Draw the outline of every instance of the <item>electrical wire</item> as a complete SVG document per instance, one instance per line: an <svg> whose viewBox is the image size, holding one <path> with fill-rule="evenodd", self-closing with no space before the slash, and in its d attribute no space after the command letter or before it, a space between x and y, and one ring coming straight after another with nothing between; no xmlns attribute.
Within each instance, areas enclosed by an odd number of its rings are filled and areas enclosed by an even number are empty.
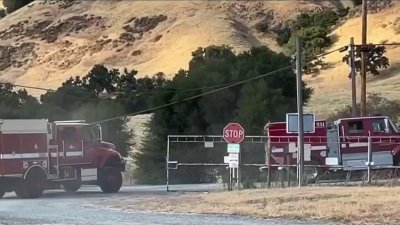
<svg viewBox="0 0 400 225"><path fill-rule="evenodd" d="M287 70L292 68L292 66L288 66L273 71L271 72L250 78L219 88L200 94L189 97L182 100L172 102L155 107L148 109L136 112L123 115L107 119L94 122L90 123L93 124L98 124L108 122L114 120L119 119L130 116L146 113L163 108L169 107L169 106L192 100L197 98L217 92L226 89L255 80L261 78L273 75L280 72Z"/></svg>
<svg viewBox="0 0 400 225"><path fill-rule="evenodd" d="M8 85L8 84L13 86L14 87L20 87L22 88L33 89L47 91L55 91L57 90L46 88L40 87L30 86L15 84L7 82L0 82L0 85Z"/></svg>

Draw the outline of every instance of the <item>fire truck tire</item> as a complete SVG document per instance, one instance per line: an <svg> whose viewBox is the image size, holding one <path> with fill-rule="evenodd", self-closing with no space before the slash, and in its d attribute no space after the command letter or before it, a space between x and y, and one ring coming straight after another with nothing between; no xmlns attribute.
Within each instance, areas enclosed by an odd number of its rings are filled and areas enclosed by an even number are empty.
<svg viewBox="0 0 400 225"><path fill-rule="evenodd" d="M99 185L101 189L104 193L115 193L119 191L122 185L123 180L121 172L117 170L113 169L105 169L100 171L99 178Z"/></svg>
<svg viewBox="0 0 400 225"><path fill-rule="evenodd" d="M18 197L26 199L29 198L37 198L41 197L44 191L44 188L46 180L46 175L43 171L42 169L36 168L31 169L33 170L28 171L28 172L24 180L22 180L21 184L16 188L15 192Z"/></svg>

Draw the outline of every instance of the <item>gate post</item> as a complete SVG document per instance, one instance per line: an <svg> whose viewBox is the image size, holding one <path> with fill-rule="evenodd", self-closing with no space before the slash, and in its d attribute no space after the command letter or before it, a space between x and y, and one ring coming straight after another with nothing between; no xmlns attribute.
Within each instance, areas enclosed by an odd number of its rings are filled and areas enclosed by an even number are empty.
<svg viewBox="0 0 400 225"><path fill-rule="evenodd" d="M367 161L368 167L368 173L367 171L368 176L367 181L369 185L371 182L371 172L372 156L372 143L371 138L372 137L368 136L368 163Z"/></svg>
<svg viewBox="0 0 400 225"><path fill-rule="evenodd" d="M166 189L168 193L169 191L169 154L170 150L169 135L167 137L167 148L166 163Z"/></svg>

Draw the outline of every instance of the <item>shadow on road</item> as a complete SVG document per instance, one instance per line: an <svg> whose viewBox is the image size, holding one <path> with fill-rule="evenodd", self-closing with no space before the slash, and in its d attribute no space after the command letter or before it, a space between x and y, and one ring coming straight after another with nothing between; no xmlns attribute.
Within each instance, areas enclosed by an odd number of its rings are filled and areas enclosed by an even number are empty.
<svg viewBox="0 0 400 225"><path fill-rule="evenodd" d="M69 193L62 190L47 190L43 193L42 197L37 199L75 199L106 198L133 197L140 197L160 195L176 195L176 193L171 192L167 192L164 190L156 190L149 188L151 187L145 188L138 188L126 187L122 188L120 192L110 194L102 192L99 188L93 187L89 187L87 188L83 188L74 193ZM12 191L11 193L7 193L5 197L0 201L12 200L19 199ZM29 200L35 200L34 198Z"/></svg>

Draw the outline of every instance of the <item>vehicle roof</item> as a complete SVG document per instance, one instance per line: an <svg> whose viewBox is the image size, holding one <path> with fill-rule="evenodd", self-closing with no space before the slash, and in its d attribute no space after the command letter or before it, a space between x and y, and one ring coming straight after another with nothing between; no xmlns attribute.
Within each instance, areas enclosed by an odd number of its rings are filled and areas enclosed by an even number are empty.
<svg viewBox="0 0 400 225"><path fill-rule="evenodd" d="M386 116L366 116L364 117L355 117L341 118L337 120L337 121L341 122L339 121L346 120L354 120L369 119L374 119L389 118Z"/></svg>
<svg viewBox="0 0 400 225"><path fill-rule="evenodd" d="M89 125L91 124L85 123L55 123L56 125L67 126L84 126Z"/></svg>
<svg viewBox="0 0 400 225"><path fill-rule="evenodd" d="M77 126L80 125L90 125L89 123L85 123L87 122L83 120L73 120L69 121L55 121L53 122L57 125L64 125L62 126L67 125Z"/></svg>

